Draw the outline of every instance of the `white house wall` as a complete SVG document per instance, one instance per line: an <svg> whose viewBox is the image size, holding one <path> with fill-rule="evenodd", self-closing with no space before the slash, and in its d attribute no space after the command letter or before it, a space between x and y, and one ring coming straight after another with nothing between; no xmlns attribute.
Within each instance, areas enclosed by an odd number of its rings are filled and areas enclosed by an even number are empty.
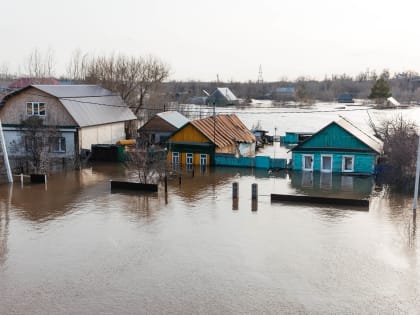
<svg viewBox="0 0 420 315"><path fill-rule="evenodd" d="M108 124L104 125L87 127L81 128L79 133L80 141L80 149L86 149L91 150L91 146L94 144L115 144L117 141L125 139L125 125L123 121L118 123Z"/></svg>

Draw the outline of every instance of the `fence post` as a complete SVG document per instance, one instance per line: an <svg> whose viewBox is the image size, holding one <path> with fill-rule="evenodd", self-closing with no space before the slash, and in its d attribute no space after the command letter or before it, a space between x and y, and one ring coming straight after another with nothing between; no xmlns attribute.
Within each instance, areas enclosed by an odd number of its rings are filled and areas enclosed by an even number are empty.
<svg viewBox="0 0 420 315"><path fill-rule="evenodd" d="M233 182L232 185L232 210L238 210L238 182Z"/></svg>
<svg viewBox="0 0 420 315"><path fill-rule="evenodd" d="M252 211L257 211L258 209L258 184L254 183L252 185Z"/></svg>

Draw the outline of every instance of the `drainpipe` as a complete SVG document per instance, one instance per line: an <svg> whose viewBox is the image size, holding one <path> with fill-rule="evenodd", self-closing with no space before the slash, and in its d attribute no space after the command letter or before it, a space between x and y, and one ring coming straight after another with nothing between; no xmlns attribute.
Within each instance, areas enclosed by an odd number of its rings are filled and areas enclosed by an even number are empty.
<svg viewBox="0 0 420 315"><path fill-rule="evenodd" d="M13 179L10 167L7 150L4 135L2 125L0 119L0 140L2 147L4 161L7 174L8 180L9 183L13 183Z"/></svg>

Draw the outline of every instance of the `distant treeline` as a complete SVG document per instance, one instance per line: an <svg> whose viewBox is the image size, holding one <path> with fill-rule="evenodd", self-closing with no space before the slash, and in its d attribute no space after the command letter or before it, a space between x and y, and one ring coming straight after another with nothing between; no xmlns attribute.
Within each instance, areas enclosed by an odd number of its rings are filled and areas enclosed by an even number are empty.
<svg viewBox="0 0 420 315"><path fill-rule="evenodd" d="M232 82L172 81L164 83L164 90L170 95L170 99L183 103L187 102L193 98L206 95L205 91L210 93L218 87L229 87L238 98L246 99L270 99L278 101L287 101L291 100L302 101L335 101L340 94L349 93L356 99L367 99L370 93L375 81L379 76L374 72L362 73L355 77L351 77L347 75L333 75L322 80L318 80L302 77L294 81L260 82L251 81L247 82ZM391 89L392 96L401 102L420 101L420 76L415 72L410 71L396 74L391 78L387 71L383 71L388 79Z"/></svg>

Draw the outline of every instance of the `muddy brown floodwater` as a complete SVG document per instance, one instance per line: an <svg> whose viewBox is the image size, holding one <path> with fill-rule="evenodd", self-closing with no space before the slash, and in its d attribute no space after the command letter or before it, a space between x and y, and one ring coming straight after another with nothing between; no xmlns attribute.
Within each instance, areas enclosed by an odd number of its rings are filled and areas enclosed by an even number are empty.
<svg viewBox="0 0 420 315"><path fill-rule="evenodd" d="M269 193L330 194L363 198L371 194L372 179L331 177L327 179L314 176L309 180L300 174L274 173L269 176L265 171L225 168L209 169L202 173L197 170L194 177L185 174L180 187L177 178L170 178L167 204L162 189L156 194L111 193L109 179L127 176L120 165L102 164L79 171L50 176L47 184L0 184L0 314L310 314L418 314L420 303L419 245L415 219L411 213L412 200L410 196L392 195L385 191L372 193L370 211L342 207L270 203ZM258 211L251 211L251 183L258 183ZM231 188L234 181L239 182L238 210L232 210Z"/></svg>
<svg viewBox="0 0 420 315"><path fill-rule="evenodd" d="M50 176L47 185L0 184L0 314L316 314L419 314L420 306L419 237L416 231L417 218L412 215L412 196L395 195L385 191L372 191L372 179L354 177L282 172L269 174L265 171L226 168L208 169L202 174L198 169L193 177L185 173L180 186L177 178L169 178L168 199L164 197L162 186L157 194L111 193L109 179L125 178L128 174L121 165L98 164L80 171ZM367 124L369 116L375 121L400 113L413 119L420 120L420 107L397 111L383 111L347 106L344 111L334 112L335 104L319 104L310 109L279 108L263 103L251 108L224 108L217 111L235 111L249 128L258 122L272 134L280 135L287 131L315 131L342 115L362 126ZM270 193L287 193L355 198L371 198L369 211L325 205L270 203ZM258 184L258 211L251 211L251 186L254 182ZM232 210L232 182L239 182L238 210ZM265 153L277 157L287 157L287 151L275 145L267 148Z"/></svg>

